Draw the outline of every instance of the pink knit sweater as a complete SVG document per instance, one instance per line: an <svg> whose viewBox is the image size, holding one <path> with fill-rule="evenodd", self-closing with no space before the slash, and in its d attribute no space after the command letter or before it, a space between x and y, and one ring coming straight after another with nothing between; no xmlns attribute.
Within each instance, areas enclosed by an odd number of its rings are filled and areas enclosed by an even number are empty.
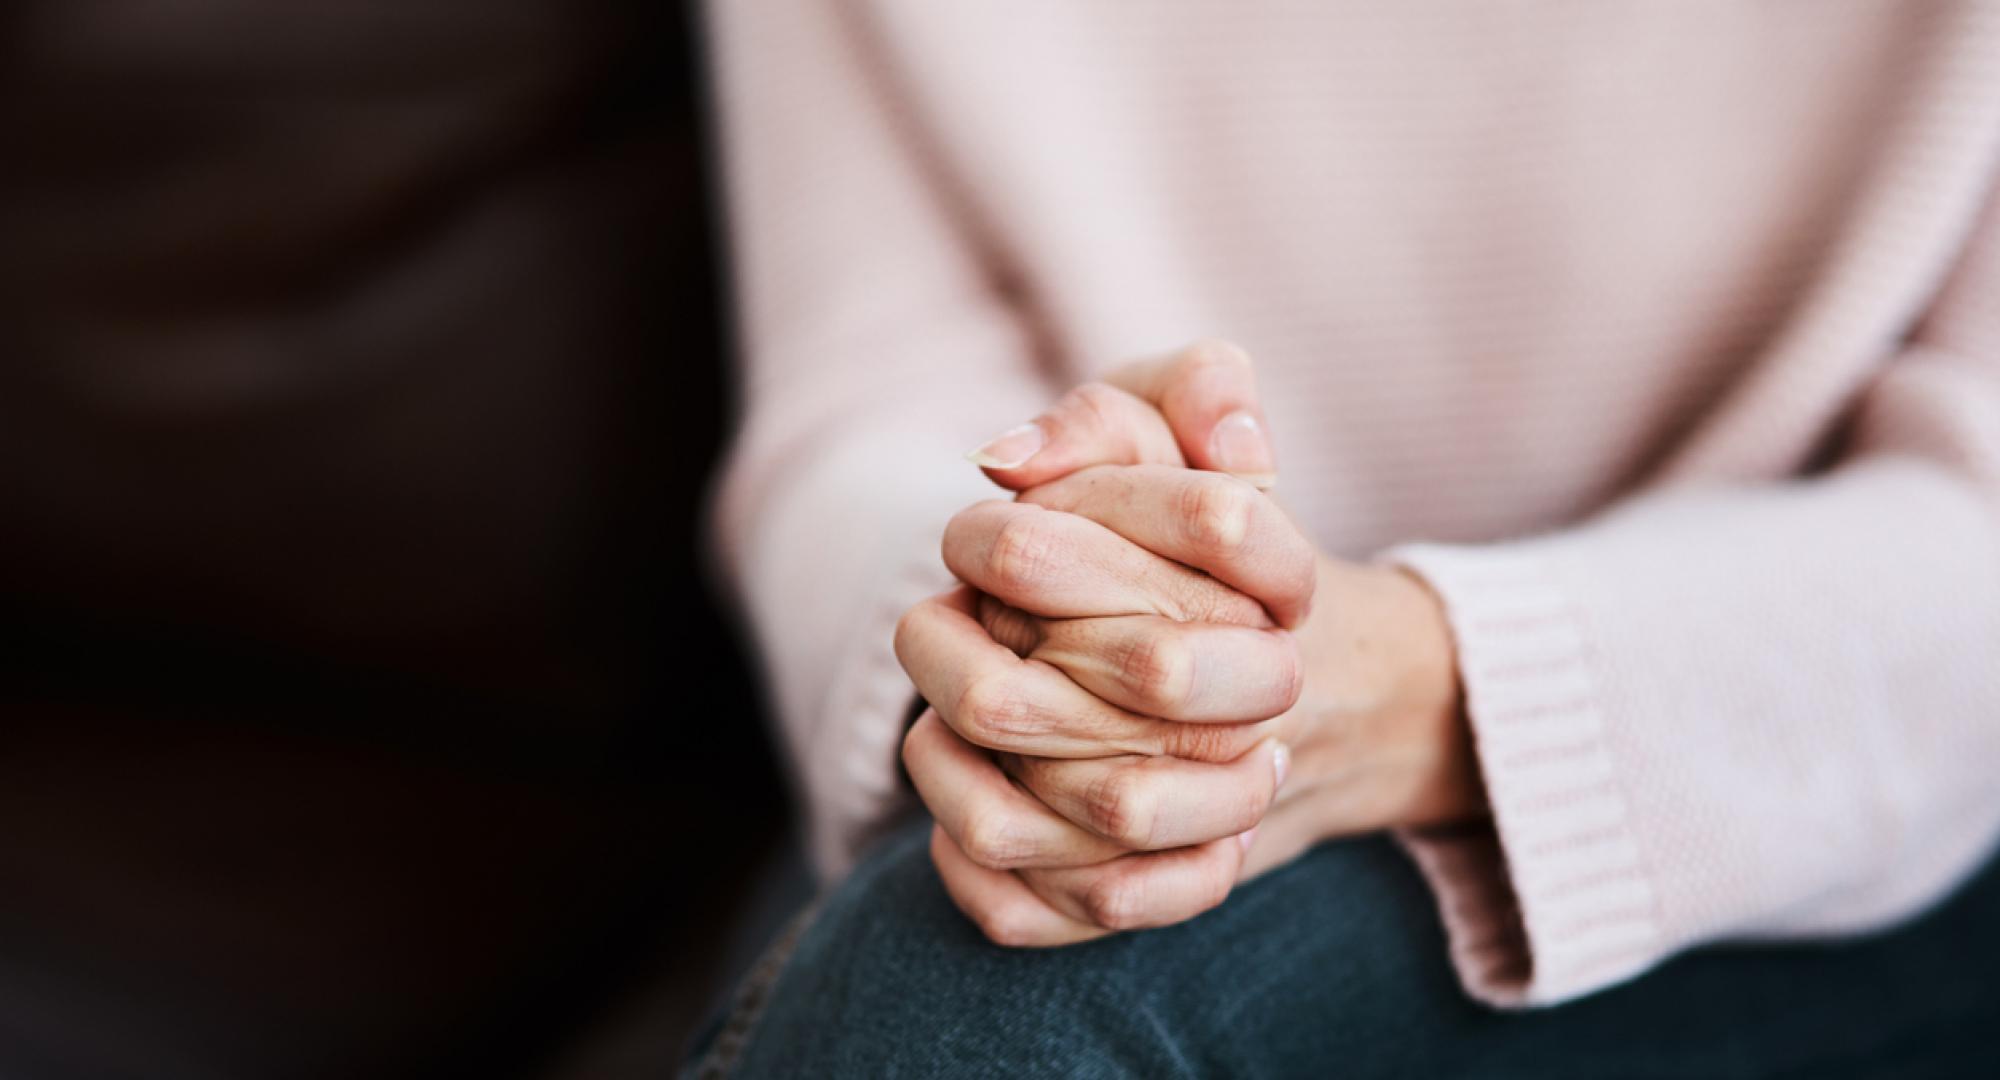
<svg viewBox="0 0 2000 1080"><path fill-rule="evenodd" d="M1493 821L1405 840L1437 894L1464 986L1496 1005L1551 1003L1620 981L1702 941L1857 933L1920 912L1981 863L2000 832L2000 8L1993 3L1496 3L723 0L710 6L745 357L747 414L718 503L721 543L760 642L822 869L837 876L898 802L895 755L910 690L889 649L897 614L948 583L936 549L947 516L994 491L960 455L1104 367L1211 333L1242 341L1258 360L1289 507L1330 553L1402 561L1446 598Z"/></svg>

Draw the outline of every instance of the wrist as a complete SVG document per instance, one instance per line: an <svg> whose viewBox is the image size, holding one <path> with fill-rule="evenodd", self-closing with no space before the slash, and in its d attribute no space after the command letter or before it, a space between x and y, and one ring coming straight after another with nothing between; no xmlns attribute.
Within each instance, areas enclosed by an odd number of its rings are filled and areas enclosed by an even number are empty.
<svg viewBox="0 0 2000 1080"><path fill-rule="evenodd" d="M1347 562L1320 556L1314 614L1299 631L1300 648L1307 671L1307 694L1321 707L1355 715L1403 715L1457 712L1461 695L1454 643L1441 601L1425 582L1400 568Z"/></svg>
<svg viewBox="0 0 2000 1080"><path fill-rule="evenodd" d="M1394 823L1406 826L1433 824L1485 814L1486 800L1464 696L1455 642L1442 597L1420 576L1402 567L1375 566L1403 598L1399 603L1407 633L1398 666L1400 693L1394 698L1403 710L1402 715L1425 747L1425 779Z"/></svg>
<svg viewBox="0 0 2000 1080"><path fill-rule="evenodd" d="M1306 669L1306 685L1297 710L1295 759L1308 786L1318 780L1340 790L1327 801L1335 808L1327 834L1442 822L1483 812L1484 798L1463 703L1454 642L1441 598L1419 577L1391 566L1349 563L1321 556L1314 615L1299 632L1301 657Z"/></svg>
<svg viewBox="0 0 2000 1080"><path fill-rule="evenodd" d="M1378 581L1383 597L1378 616L1393 631L1385 653L1383 698L1402 714L1438 717L1463 715L1463 691L1456 656L1456 646L1442 599L1423 579L1401 567L1370 565L1364 570Z"/></svg>

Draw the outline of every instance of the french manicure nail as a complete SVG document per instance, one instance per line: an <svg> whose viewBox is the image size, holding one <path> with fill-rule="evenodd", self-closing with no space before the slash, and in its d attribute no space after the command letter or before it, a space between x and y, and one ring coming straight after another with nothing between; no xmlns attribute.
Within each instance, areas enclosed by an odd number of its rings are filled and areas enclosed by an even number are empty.
<svg viewBox="0 0 2000 1080"><path fill-rule="evenodd" d="M1275 779L1275 789L1282 789L1290 770L1291 756L1288 746L1283 743L1277 743L1273 748L1272 762Z"/></svg>
<svg viewBox="0 0 2000 1080"><path fill-rule="evenodd" d="M1211 434L1210 443L1211 458L1216 467L1248 481L1260 488L1269 488L1276 483L1276 470L1274 456L1269 439L1260 420L1248 411L1235 411L1218 422Z"/></svg>
<svg viewBox="0 0 2000 1080"><path fill-rule="evenodd" d="M1243 850L1247 853L1250 849L1254 841L1258 828L1254 827L1239 834L1237 838Z"/></svg>
<svg viewBox="0 0 2000 1080"><path fill-rule="evenodd" d="M984 468L1006 470L1021 467L1045 446L1046 437L1039 425L1029 422L1009 430L966 454L967 459Z"/></svg>

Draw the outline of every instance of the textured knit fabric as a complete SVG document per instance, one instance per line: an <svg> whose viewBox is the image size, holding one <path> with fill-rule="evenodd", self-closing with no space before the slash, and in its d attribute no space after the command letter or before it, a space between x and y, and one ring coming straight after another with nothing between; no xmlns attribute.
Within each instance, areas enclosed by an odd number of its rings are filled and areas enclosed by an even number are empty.
<svg viewBox="0 0 2000 1080"><path fill-rule="evenodd" d="M889 649L898 613L947 582L936 543L949 514L995 492L959 455L1098 371L1206 334L1237 339L1254 355L1279 454L1281 498L1328 552L1402 562L1436 586L1453 624L1492 822L1404 839L1437 895L1462 983L1495 1005L1550 1003L1622 980L1704 940L1848 933L1881 926L1934 903L1986 855L2000 822L2000 219L2000 6L1992 3L1725 3L759 2L711 5L745 357L747 415L719 501L720 540L762 646L823 870L838 876L897 803L895 753L910 690Z"/></svg>

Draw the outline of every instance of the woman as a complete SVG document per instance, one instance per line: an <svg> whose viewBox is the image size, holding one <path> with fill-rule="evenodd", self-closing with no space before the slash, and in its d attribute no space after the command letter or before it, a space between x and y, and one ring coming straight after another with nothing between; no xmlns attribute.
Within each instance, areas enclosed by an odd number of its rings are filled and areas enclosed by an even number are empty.
<svg viewBox="0 0 2000 1080"><path fill-rule="evenodd" d="M823 872L836 881L868 855L773 972L764 1010L716 1041L745 1071L1412 1072L1740 1073L1974 1064L1973 1018L1994 1018L2000 884L1977 877L2000 826L2000 195L2000 7L1990 3L1572 4L713 4L712 14L750 407L721 500L722 537L770 668ZM895 767L898 748L929 822L877 843L909 800ZM1794 946L1713 950L1639 979L1696 945L1757 940ZM1944 911L1873 943L1824 944L1899 925L1956 895ZM952 451L999 430L972 455L1007 503Z"/></svg>

